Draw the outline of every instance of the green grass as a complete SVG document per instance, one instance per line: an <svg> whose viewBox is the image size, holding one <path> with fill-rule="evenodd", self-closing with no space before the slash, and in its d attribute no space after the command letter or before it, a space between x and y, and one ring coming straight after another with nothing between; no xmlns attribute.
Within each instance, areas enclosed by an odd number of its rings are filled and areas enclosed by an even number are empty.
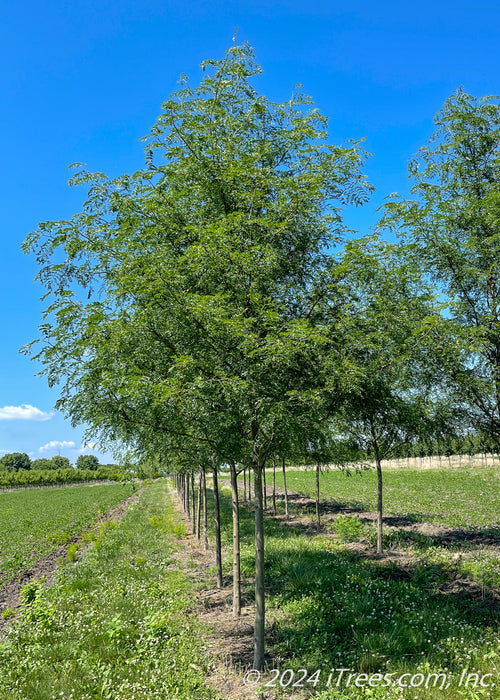
<svg viewBox="0 0 500 700"><path fill-rule="evenodd" d="M401 523L409 526L424 522L442 524L452 529L445 541L439 533L428 535L391 526L389 517L384 528L384 548L404 549L419 559L424 565L451 568L453 574L468 576L486 590L500 589L500 557L498 551L500 540L500 468L482 468L470 469L465 467L452 470L391 469L384 472L384 516L396 516ZM350 476L337 470L322 472L320 484L320 500L327 513L324 523L334 531L355 529L356 512L376 509L376 473L367 470ZM287 488L313 498L315 493L315 472L290 470L287 474ZM364 528L358 527L361 536L375 545L376 537L374 525L365 523ZM282 486L282 474L277 474L277 485ZM452 555L459 560L450 567ZM291 500L291 511L297 512Z"/></svg>
<svg viewBox="0 0 500 700"><path fill-rule="evenodd" d="M410 522L428 521L442 523L451 527L467 529L477 528L490 530L492 535L497 534L500 540L500 469L476 469L459 468L452 470L438 470L392 469L384 472L384 514L403 516ZM340 509L363 510L375 510L377 490L376 475L375 471L363 471L349 476L337 469L322 473L320 483L321 499ZM307 471L288 470L287 475L287 489L315 498L315 474L313 470ZM282 473L277 471L276 478L277 486L283 487ZM273 478L267 473L268 488Z"/></svg>
<svg viewBox="0 0 500 700"><path fill-rule="evenodd" d="M349 698L416 698L442 700L458 700L462 698L500 698L500 608L487 599L463 597L444 585L461 573L460 564L450 558L450 551L440 552L427 549L427 554L403 569L396 564L359 556L347 550L340 540L324 535L306 536L298 529L267 518L266 525L266 557L265 561L268 619L268 668L321 671L316 689L318 700ZM342 667L361 674L393 673L395 679L406 673L445 673L451 687L401 688L395 684L388 687L364 688L353 686L326 687L329 671ZM253 514L242 508L242 567L245 580L244 594L247 601L253 600L252 580L254 563ZM481 674L492 673L496 687L469 689L457 687L463 669ZM344 522L340 534L349 540L356 536L351 525ZM230 521L230 500L223 496L223 523ZM355 490L358 480L340 475L334 477L343 479ZM226 547L231 546L227 528L224 536ZM289 689L284 689L279 697L290 698ZM299 473L297 482L311 476ZM225 565L228 575L231 567L228 560ZM305 683L300 692L306 693L308 687Z"/></svg>
<svg viewBox="0 0 500 700"><path fill-rule="evenodd" d="M118 503L134 492L131 484L107 484L91 486L87 485L70 487L15 491L0 493L0 585L47 554L57 546L67 543L72 537L91 525L100 517Z"/></svg>
<svg viewBox="0 0 500 700"><path fill-rule="evenodd" d="M64 564L59 570L57 585L47 589L33 581L24 591L26 606L24 616L9 629L5 641L0 644L0 697L4 700L102 700L109 698L123 700L209 700L217 696L203 684L207 666L204 652L203 629L190 612L193 584L175 564L176 550L183 545L178 538L182 533L165 483L155 483L149 487L116 527L105 530L82 560Z"/></svg>
<svg viewBox="0 0 500 700"><path fill-rule="evenodd" d="M267 669L321 671L315 689L307 684L293 692L276 684L273 691L281 699L316 694L316 700L341 700L349 698L459 700L463 697L500 699L500 613L489 599L463 597L442 587L462 570L448 552L423 546L422 556L404 567L356 555L341 542L360 535L359 528L348 519L340 522L337 539L327 533L309 537L296 528L267 517L266 521ZM182 528L162 483L154 483L116 528L104 529L83 559L62 565L55 587L45 590L34 581L22 591L27 611L13 626L0 650L0 697L10 700L102 700L106 698L125 700L167 699L208 700L216 696L204 684L209 665L203 639L206 631L193 614L193 595L206 588L213 588L213 572L193 582L176 564L176 552L185 547ZM401 688L395 683L388 687L326 686L331 669L350 668L353 673L376 674L445 674L450 687ZM254 540L253 514L243 507L241 520L243 592L247 605L253 602ZM464 668L469 673L492 674L497 687L464 689L456 685ZM222 498L223 545L231 549L231 504L226 490ZM230 580L230 555L223 561L226 581ZM262 682L272 679L267 671Z"/></svg>

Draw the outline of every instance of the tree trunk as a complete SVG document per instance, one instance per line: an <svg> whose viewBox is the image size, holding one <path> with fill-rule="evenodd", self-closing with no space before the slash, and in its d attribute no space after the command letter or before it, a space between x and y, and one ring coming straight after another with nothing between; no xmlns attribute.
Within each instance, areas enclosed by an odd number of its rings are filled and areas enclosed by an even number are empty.
<svg viewBox="0 0 500 700"><path fill-rule="evenodd" d="M255 614L254 637L254 656L253 669L261 671L264 666L265 642L265 589L264 566L264 530L263 507L262 474L262 466L259 455L254 447L253 466L254 473L255 533Z"/></svg>
<svg viewBox="0 0 500 700"><path fill-rule="evenodd" d="M374 445L377 475L377 548L376 552L378 556L383 554L383 521L382 517L383 511L383 489L382 468L378 446L376 440Z"/></svg>
<svg viewBox="0 0 500 700"><path fill-rule="evenodd" d="M241 579L240 556L239 514L239 505L237 475L235 465L231 462L230 468L232 503L233 546L233 618L236 619L241 615Z"/></svg>
<svg viewBox="0 0 500 700"><path fill-rule="evenodd" d="M194 475L194 473L191 473L190 478L191 491L192 513L192 530L194 536L196 533L196 515L195 498Z"/></svg>
<svg viewBox="0 0 500 700"><path fill-rule="evenodd" d="M246 466L243 470L243 480L244 490L243 495L244 501L246 504L247 499L246 484Z"/></svg>
<svg viewBox="0 0 500 700"><path fill-rule="evenodd" d="M319 503L320 497L320 464L318 460L316 467L316 520L317 528L319 531L321 526L320 515L320 501Z"/></svg>
<svg viewBox="0 0 500 700"><path fill-rule="evenodd" d="M200 540L201 538L201 512L202 490L202 471L200 470L198 485L197 513L196 520L196 531L197 539Z"/></svg>
<svg viewBox="0 0 500 700"><path fill-rule="evenodd" d="M289 511L288 496L286 480L285 458L283 456L282 461L283 483L284 483L285 505L285 515L287 522L289 518Z"/></svg>
<svg viewBox="0 0 500 700"><path fill-rule="evenodd" d="M273 514L275 515L277 514L276 503L276 458L273 458L273 487L272 494Z"/></svg>
<svg viewBox="0 0 500 700"><path fill-rule="evenodd" d="M185 475L184 480L185 478L185 483L186 505L186 511L187 519L190 520L191 518L190 497L190 484L189 475Z"/></svg>
<svg viewBox="0 0 500 700"><path fill-rule="evenodd" d="M217 584L217 588L222 588L223 583L222 568L221 539L220 514L220 506L217 469L214 467L212 471L213 475L213 488L215 511L215 536L216 558Z"/></svg>
<svg viewBox="0 0 500 700"><path fill-rule="evenodd" d="M262 470L263 482L264 506L264 511L267 511L267 494L266 477L265 466Z"/></svg>
<svg viewBox="0 0 500 700"><path fill-rule="evenodd" d="M209 542L208 541L208 520L207 499L206 476L205 469L202 469L202 478L203 500L203 528L204 550L205 552L208 551Z"/></svg>

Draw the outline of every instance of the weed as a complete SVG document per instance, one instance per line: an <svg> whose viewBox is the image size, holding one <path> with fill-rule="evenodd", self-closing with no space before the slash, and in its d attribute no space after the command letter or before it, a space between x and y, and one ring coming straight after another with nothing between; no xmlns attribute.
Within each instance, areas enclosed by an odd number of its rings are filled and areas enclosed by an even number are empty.
<svg viewBox="0 0 500 700"><path fill-rule="evenodd" d="M70 538L69 532L64 531L57 532L53 532L46 535L46 539L49 544L60 545L64 545Z"/></svg>
<svg viewBox="0 0 500 700"><path fill-rule="evenodd" d="M52 628L54 624L55 607L54 604L44 599L44 586L46 582L46 578L42 577L39 579L34 579L25 584L20 591L20 598L24 611L24 619L28 620L31 624L37 623L40 629L46 630Z"/></svg>
<svg viewBox="0 0 500 700"><path fill-rule="evenodd" d="M165 523L164 519L161 518L156 515L152 515L150 519L150 524L152 527L159 528L165 528Z"/></svg>
<svg viewBox="0 0 500 700"><path fill-rule="evenodd" d="M365 529L364 525L356 516L340 515L335 518L333 527L335 532L339 537L342 542L352 542L357 541L363 536Z"/></svg>
<svg viewBox="0 0 500 700"><path fill-rule="evenodd" d="M186 536L187 532L186 528L183 522L179 522L175 523L172 519L168 519L166 526L166 531L170 534L174 535L177 539L181 539Z"/></svg>
<svg viewBox="0 0 500 700"><path fill-rule="evenodd" d="M118 613L113 616L107 625L106 631L108 638L112 641L117 641L123 636L126 626L122 619L121 614Z"/></svg>
<svg viewBox="0 0 500 700"><path fill-rule="evenodd" d="M40 595L43 588L45 582L45 578L43 577L39 579L33 579L22 586L20 593L20 600L23 606L28 606L32 604Z"/></svg>
<svg viewBox="0 0 500 700"><path fill-rule="evenodd" d="M68 561L72 562L72 563L76 561L77 557L78 548L77 544L73 544L68 547L67 553L67 557Z"/></svg>

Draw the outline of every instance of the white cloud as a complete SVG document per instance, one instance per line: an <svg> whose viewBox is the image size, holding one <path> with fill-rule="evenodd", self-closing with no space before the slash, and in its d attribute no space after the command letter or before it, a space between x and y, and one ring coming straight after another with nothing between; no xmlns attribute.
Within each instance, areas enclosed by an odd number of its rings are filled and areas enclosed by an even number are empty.
<svg viewBox="0 0 500 700"><path fill-rule="evenodd" d="M23 404L19 406L8 406L0 407L0 420L24 420L45 421L49 420L53 417L53 413L46 413L35 407L28 404Z"/></svg>
<svg viewBox="0 0 500 700"><path fill-rule="evenodd" d="M91 442L83 445L77 450L81 454L89 454L93 452L98 452L100 448L98 444L96 443Z"/></svg>
<svg viewBox="0 0 500 700"><path fill-rule="evenodd" d="M39 448L39 452L56 449L71 448L75 448L75 443L72 441L50 441L44 445Z"/></svg>

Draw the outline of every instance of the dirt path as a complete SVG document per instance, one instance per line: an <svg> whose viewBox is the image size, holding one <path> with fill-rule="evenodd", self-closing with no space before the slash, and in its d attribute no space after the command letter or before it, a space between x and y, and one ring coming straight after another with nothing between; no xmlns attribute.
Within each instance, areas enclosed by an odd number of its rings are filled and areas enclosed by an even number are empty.
<svg viewBox="0 0 500 700"><path fill-rule="evenodd" d="M64 545L56 547L50 554L38 561L32 566L19 573L14 580L6 583L0 589L0 615L2 611L9 609L16 610L16 615L5 619L0 616L0 634L20 613L20 592L23 586L30 581L45 577L47 586L52 585L55 572L57 568L58 560L65 557L69 546L78 542L82 533L74 536ZM115 506L105 514L91 527L87 531L97 530L98 525L111 521L119 522L124 516L131 505L136 502L144 489L142 488ZM79 554L83 553L92 544L87 544L79 548Z"/></svg>
<svg viewBox="0 0 500 700"><path fill-rule="evenodd" d="M277 696L270 689L269 693L259 694L254 688L245 686L243 681L244 673L252 668L253 656L253 638L254 606L248 604L242 590L242 605L240 619L234 620L232 616L232 591L231 580L225 577L223 589L217 589L215 582L215 553L212 541L207 552L203 551L203 543L192 534L191 523L184 514L176 492L172 487L171 494L179 517L186 526L188 535L182 540L184 546L176 552L176 562L194 582L213 579L213 586L199 592L194 601L192 611L202 622L206 623L210 630L205 636L211 661L210 673L205 682L227 700L276 700ZM231 556L231 552L225 549L223 556ZM247 580L247 584L253 584Z"/></svg>

